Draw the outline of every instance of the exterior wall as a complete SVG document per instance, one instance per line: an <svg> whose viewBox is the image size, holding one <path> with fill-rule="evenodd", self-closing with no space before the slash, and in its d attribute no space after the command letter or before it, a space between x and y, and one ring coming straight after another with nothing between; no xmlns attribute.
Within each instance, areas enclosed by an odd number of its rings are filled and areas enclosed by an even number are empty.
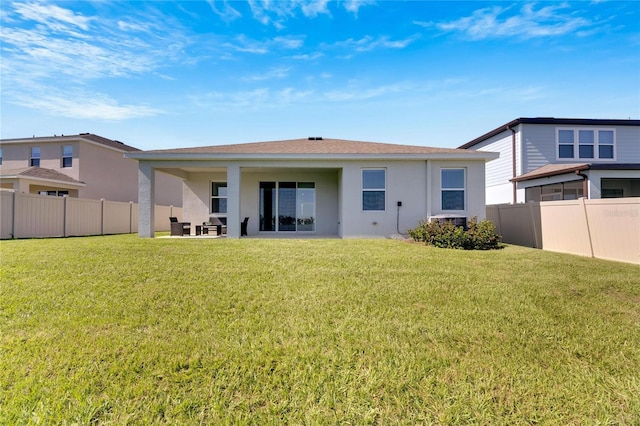
<svg viewBox="0 0 640 426"><path fill-rule="evenodd" d="M634 126L596 126L527 124L523 124L522 136L523 152L523 174L548 164L563 163L602 163L607 164L614 163L640 163L640 127ZM581 159L575 160L567 159L557 160L556 131L558 127L567 128L598 128L615 129L616 138L615 145L615 160L599 160Z"/></svg>
<svg viewBox="0 0 640 426"><path fill-rule="evenodd" d="M603 178L634 179L640 179L640 170L590 170L584 173L589 176L589 198L598 199L602 197L601 190L601 182Z"/></svg>
<svg viewBox="0 0 640 426"><path fill-rule="evenodd" d="M259 181L307 181L316 183L316 235L338 235L344 238L380 237L403 233L417 226L420 220L426 220L433 214L458 214L466 217L477 216L480 220L485 217L485 161L381 161L370 161L281 162L275 161L241 163L240 218L249 216L248 231L249 236L259 234ZM211 181L227 182L226 169L217 165L208 172L191 172L184 183L183 192L184 220L196 224L207 221L210 215ZM443 211L441 204L441 172L443 168L465 168L465 211ZM382 168L386 170L385 211L362 211L362 170L367 168ZM284 231L281 235L290 235Z"/></svg>
<svg viewBox="0 0 640 426"><path fill-rule="evenodd" d="M347 238L382 236L388 236L400 233L406 233L407 229L417 226L419 221L427 219L426 199L427 189L427 167L425 161L384 161L356 162L344 164L342 171L342 237ZM386 178L385 211L362 211L362 168L386 168ZM402 206L398 207L397 202L402 202Z"/></svg>
<svg viewBox="0 0 640 426"><path fill-rule="evenodd" d="M485 163L481 161L433 161L431 173L432 215L445 214L454 214L469 217L475 216L480 220L484 219L486 215L485 198L485 184L484 173ZM456 211L448 211L442 210L441 183L441 170L444 168L466 168L465 179L465 210L460 212Z"/></svg>
<svg viewBox="0 0 640 426"><path fill-rule="evenodd" d="M491 204L510 203L513 198L513 185L509 181L513 176L512 135L509 129L491 138L476 145L470 149L479 151L500 152L499 158L486 163L486 192L487 196L486 203ZM521 162L518 157L520 153L519 145L520 133L516 133L516 170L518 175L521 168Z"/></svg>

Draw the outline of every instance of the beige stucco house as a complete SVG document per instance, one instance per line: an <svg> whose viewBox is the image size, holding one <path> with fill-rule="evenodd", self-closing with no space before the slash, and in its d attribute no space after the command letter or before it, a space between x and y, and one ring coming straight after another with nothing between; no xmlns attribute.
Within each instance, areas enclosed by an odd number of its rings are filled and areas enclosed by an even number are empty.
<svg viewBox="0 0 640 426"><path fill-rule="evenodd" d="M130 151L125 156L139 161L139 236L153 238L154 206L158 171L183 178L183 220L196 225L215 217L227 225L227 237L238 238L241 234L241 221L249 217L247 230L248 236L318 235L347 238L360 237L382 237L404 233L422 220L441 215L485 218L485 162L499 157L496 153L465 150L315 138L150 151Z"/></svg>
<svg viewBox="0 0 640 426"><path fill-rule="evenodd" d="M139 149L120 142L89 133L83 133L78 135L8 139L0 140L0 188L26 193L84 198L126 202L137 202L138 196L138 166L136 161L125 158L124 153L140 151ZM156 202L160 205L182 206L182 180L172 176L159 174L157 184Z"/></svg>

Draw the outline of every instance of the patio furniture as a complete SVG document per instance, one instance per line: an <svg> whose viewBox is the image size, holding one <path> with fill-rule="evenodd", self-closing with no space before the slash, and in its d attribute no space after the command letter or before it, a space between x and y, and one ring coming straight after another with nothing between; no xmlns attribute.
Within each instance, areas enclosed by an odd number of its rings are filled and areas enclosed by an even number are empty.
<svg viewBox="0 0 640 426"><path fill-rule="evenodd" d="M171 232L170 236L177 236L190 235L191 231L190 225L191 226L190 222L179 222L176 217L170 217Z"/></svg>
<svg viewBox="0 0 640 426"><path fill-rule="evenodd" d="M226 225L218 218L213 216L211 216L208 222L203 222L202 227L202 234L204 234L208 235L209 233L209 229L214 228L216 229L216 235L222 235L222 227Z"/></svg>
<svg viewBox="0 0 640 426"><path fill-rule="evenodd" d="M247 228L249 217L245 217L243 221L242 223L241 221L241 236L246 236L247 234Z"/></svg>

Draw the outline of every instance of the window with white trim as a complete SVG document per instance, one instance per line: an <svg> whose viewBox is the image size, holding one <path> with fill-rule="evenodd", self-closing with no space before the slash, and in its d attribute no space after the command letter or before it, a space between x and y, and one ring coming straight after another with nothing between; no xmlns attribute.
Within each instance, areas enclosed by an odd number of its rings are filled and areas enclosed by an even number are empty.
<svg viewBox="0 0 640 426"><path fill-rule="evenodd" d="M441 194L442 210L452 210L461 211L465 209L465 168L447 168L445 169L441 169Z"/></svg>
<svg viewBox="0 0 640 426"><path fill-rule="evenodd" d="M211 182L211 213L217 215L226 215L227 211L227 182Z"/></svg>
<svg viewBox="0 0 640 426"><path fill-rule="evenodd" d="M385 211L386 201L386 169L362 169L362 211Z"/></svg>
<svg viewBox="0 0 640 426"><path fill-rule="evenodd" d="M38 147L31 147L30 167L31 166L40 166L40 148Z"/></svg>
<svg viewBox="0 0 640 426"><path fill-rule="evenodd" d="M72 167L73 151L73 146L71 145L64 145L66 146L62 146L62 162L61 164L62 168Z"/></svg>
<svg viewBox="0 0 640 426"><path fill-rule="evenodd" d="M577 128L557 128L556 136L557 144L557 160L600 160L607 159L611 160L615 158L615 129Z"/></svg>

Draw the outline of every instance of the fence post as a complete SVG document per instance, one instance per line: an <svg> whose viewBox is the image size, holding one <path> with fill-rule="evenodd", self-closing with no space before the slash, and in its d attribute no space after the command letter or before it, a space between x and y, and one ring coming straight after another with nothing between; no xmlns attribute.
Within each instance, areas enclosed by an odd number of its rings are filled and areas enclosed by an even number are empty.
<svg viewBox="0 0 640 426"><path fill-rule="evenodd" d="M63 237L67 238L67 226L68 216L67 218L68 211L68 207L67 203L68 201L68 197L63 197Z"/></svg>
<svg viewBox="0 0 640 426"><path fill-rule="evenodd" d="M129 232L130 234L133 233L133 203L131 200L129 203Z"/></svg>
<svg viewBox="0 0 640 426"><path fill-rule="evenodd" d="M535 248L542 249L542 245L538 240L538 235L536 225L534 206L535 202L530 202L529 205L530 214L531 218L531 225L533 233L533 237Z"/></svg>
<svg viewBox="0 0 640 426"><path fill-rule="evenodd" d="M592 238L591 234L589 221L587 207L585 202L586 198L582 197L579 199L583 207L583 208L585 219L587 230L590 252L592 259L594 256L594 254Z"/></svg>
<svg viewBox="0 0 640 426"><path fill-rule="evenodd" d="M101 212L101 216L100 220L101 222L101 226L100 235L104 235L104 231L105 213L104 211L105 207L105 199L103 198L100 199Z"/></svg>
<svg viewBox="0 0 640 426"><path fill-rule="evenodd" d="M16 216L17 208L16 203L17 201L16 192L14 189L12 197L13 202L12 209L11 232L11 238L14 239L16 238L15 231L16 233L15 227L16 229Z"/></svg>

